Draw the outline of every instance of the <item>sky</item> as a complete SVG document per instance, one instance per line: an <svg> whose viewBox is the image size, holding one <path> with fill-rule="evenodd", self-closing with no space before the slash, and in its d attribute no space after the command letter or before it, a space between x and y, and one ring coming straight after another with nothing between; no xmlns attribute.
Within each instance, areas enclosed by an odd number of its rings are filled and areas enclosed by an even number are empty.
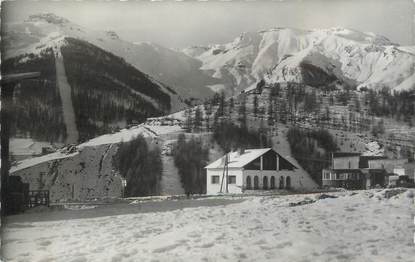
<svg viewBox="0 0 415 262"><path fill-rule="evenodd" d="M203 45L229 42L242 33L248 31L256 31L276 27L291 27L305 29L344 27L366 32L373 32L387 37L394 42L403 45L415 45L414 13L415 9L414 0L268 0L244 1L236 0L231 2L217 1L199 2L193 1L175 1L169 0L152 2L143 0L117 1L84 1L23 1L2 3L2 20L8 22L22 21L31 14L49 12L62 16L80 25L97 30L113 30L123 39L133 42L148 41L172 48L182 48L195 45Z"/></svg>

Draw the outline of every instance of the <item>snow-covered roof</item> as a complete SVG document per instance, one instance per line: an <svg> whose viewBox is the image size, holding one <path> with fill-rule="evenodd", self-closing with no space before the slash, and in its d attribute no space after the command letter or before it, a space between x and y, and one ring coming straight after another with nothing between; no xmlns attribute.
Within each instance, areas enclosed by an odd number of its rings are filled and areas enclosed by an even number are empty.
<svg viewBox="0 0 415 262"><path fill-rule="evenodd" d="M36 141L32 139L28 138L12 138L10 141L10 150L11 154L16 155L28 155L26 156L34 155L42 153L42 148L46 147L49 148L54 147L48 142Z"/></svg>
<svg viewBox="0 0 415 262"><path fill-rule="evenodd" d="M25 159L21 161L19 161L17 165L10 168L10 173L12 173L33 166L46 162L53 160L55 160L72 157L78 154L79 154L79 152L69 153L67 154L63 152L58 151L53 153L37 157Z"/></svg>
<svg viewBox="0 0 415 262"><path fill-rule="evenodd" d="M156 137L160 135L176 132L181 130L182 128L176 125L170 126L150 126L141 124L130 128L123 129L115 133L102 135L98 137L92 139L84 143L77 145L77 150L81 150L86 147L91 147L108 144L114 144L122 142L126 142L131 140L139 135L143 135L145 137ZM64 149L56 152L49 154L37 157L25 159L18 162L16 166L11 167L10 171L11 173L33 166L46 162L71 157L79 153L78 151L67 153Z"/></svg>
<svg viewBox="0 0 415 262"><path fill-rule="evenodd" d="M246 149L241 155L239 151L237 151L229 153L229 160L228 167L231 168L240 168L244 166L272 149L270 148L265 148L261 149ZM206 169L217 168L222 168L224 167L225 159L225 155L205 167Z"/></svg>
<svg viewBox="0 0 415 262"><path fill-rule="evenodd" d="M123 129L115 133L102 135L98 137L92 139L78 146L80 148L92 146L96 146L106 144L110 144L130 141L131 140L141 134L144 137L156 137L159 135L171 133L179 131L183 129L178 125L168 126L153 126L141 124L130 128Z"/></svg>

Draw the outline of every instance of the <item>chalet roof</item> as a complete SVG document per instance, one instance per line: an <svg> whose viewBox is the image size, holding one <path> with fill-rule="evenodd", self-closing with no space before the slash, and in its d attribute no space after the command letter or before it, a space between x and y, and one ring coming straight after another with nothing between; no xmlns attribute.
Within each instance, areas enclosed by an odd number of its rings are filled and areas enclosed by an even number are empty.
<svg viewBox="0 0 415 262"><path fill-rule="evenodd" d="M271 150L273 150L270 148L265 148L261 149L246 149L241 155L239 151L237 151L229 153L229 160L228 167L231 168L241 168L262 155ZM205 167L206 169L215 168L223 168L224 166L225 160L225 156L222 156L222 157L211 163Z"/></svg>
<svg viewBox="0 0 415 262"><path fill-rule="evenodd" d="M334 152L333 154L333 158L348 157L354 156L358 156L362 155L360 153L348 152Z"/></svg>

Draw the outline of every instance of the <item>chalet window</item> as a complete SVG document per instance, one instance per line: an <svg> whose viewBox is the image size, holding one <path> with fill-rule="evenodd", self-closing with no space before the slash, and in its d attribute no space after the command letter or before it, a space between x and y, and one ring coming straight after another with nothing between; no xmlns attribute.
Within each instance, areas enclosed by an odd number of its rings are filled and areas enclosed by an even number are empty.
<svg viewBox="0 0 415 262"><path fill-rule="evenodd" d="M219 179L220 181L219 177L219 176L214 175L216 176L211 176L211 184L219 184Z"/></svg>
<svg viewBox="0 0 415 262"><path fill-rule="evenodd" d="M349 160L348 164L348 168L351 169L351 162Z"/></svg>
<svg viewBox="0 0 415 262"><path fill-rule="evenodd" d="M330 180L330 173L324 173L323 179L326 180Z"/></svg>
<svg viewBox="0 0 415 262"><path fill-rule="evenodd" d="M273 151L269 151L263 155L263 170L277 170L277 164L276 155Z"/></svg>
<svg viewBox="0 0 415 262"><path fill-rule="evenodd" d="M228 184L236 184L236 176L235 176L231 175L233 176L228 176Z"/></svg>
<svg viewBox="0 0 415 262"><path fill-rule="evenodd" d="M254 160L245 167L246 170L260 170L261 168L261 164L260 157L258 157L258 158Z"/></svg>
<svg viewBox="0 0 415 262"><path fill-rule="evenodd" d="M281 157L279 159L279 170L294 170L294 166L288 161Z"/></svg>
<svg viewBox="0 0 415 262"><path fill-rule="evenodd" d="M280 177L279 184L279 189L283 189L284 187L284 177Z"/></svg>

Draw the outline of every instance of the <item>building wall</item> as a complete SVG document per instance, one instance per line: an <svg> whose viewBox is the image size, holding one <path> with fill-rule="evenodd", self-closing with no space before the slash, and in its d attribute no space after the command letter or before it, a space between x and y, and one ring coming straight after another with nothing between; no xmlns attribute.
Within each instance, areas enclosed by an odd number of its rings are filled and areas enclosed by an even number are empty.
<svg viewBox="0 0 415 262"><path fill-rule="evenodd" d="M393 171L393 173L398 175L399 176L404 176L405 174L405 169L403 168L394 168Z"/></svg>
<svg viewBox="0 0 415 262"><path fill-rule="evenodd" d="M219 194L223 176L223 169L221 168L219 169L207 169L207 183L206 194L211 195ZM235 193L233 194L242 193L242 186L243 182L242 175L242 169L238 169L230 168L228 170L228 176L236 176L236 184L228 184L228 189L229 193ZM217 184L212 184L211 182L212 176L219 176L219 183ZM223 187L222 189L224 193L225 191L226 184L225 182L227 181L223 181Z"/></svg>
<svg viewBox="0 0 415 262"><path fill-rule="evenodd" d="M259 190L263 190L263 177L267 175L268 181L268 190L270 187L271 176L275 176L275 189L279 189L279 185L280 177L283 177L284 181L284 190L286 187L286 179L289 175L291 182L291 189L302 190L308 190L316 188L316 184L308 175L301 172L296 171L282 170L278 171L264 170L252 170L232 169L228 169L228 176L236 176L236 184L229 184L228 187L229 193L233 193L235 194L242 193L246 190L246 186L247 176L251 176L251 184L252 190L254 183L254 177L258 175L259 183ZM223 173L223 169L207 169L207 195L214 195L219 193L222 180ZM219 176L219 184L212 184L211 182L212 176ZM226 184L224 180L223 187L223 192L225 192L225 188Z"/></svg>
<svg viewBox="0 0 415 262"><path fill-rule="evenodd" d="M409 179L413 181L414 183L415 181L415 168L407 168L406 171L407 176L408 174Z"/></svg>
<svg viewBox="0 0 415 262"><path fill-rule="evenodd" d="M270 187L270 182L271 176L275 176L275 181L276 188L277 190L279 187L280 176L284 178L284 189L286 186L286 179L289 175L291 182L291 189L300 190L311 190L317 188L317 185L305 171L298 169L292 171L288 170L273 171L263 170L264 171L256 170L244 170L243 175L244 173L244 178L243 185L245 190L246 186L246 182L247 176L251 176L251 184L253 188L254 182L254 176L257 175L259 179L259 189L263 189L263 177L266 176L268 177L268 187Z"/></svg>
<svg viewBox="0 0 415 262"><path fill-rule="evenodd" d="M76 155L71 157L59 159L55 159L13 172L10 175L19 175L24 183L29 183L29 190L50 190L50 202L56 202L74 200L85 200L97 198L110 198L122 196L122 185L121 178L117 173L113 172L112 162L112 158L118 148L116 144L111 145L104 145L93 147L85 147Z"/></svg>
<svg viewBox="0 0 415 262"><path fill-rule="evenodd" d="M263 178L266 176L268 179L268 190L270 187L270 183L272 175L273 176L275 177L275 189L279 189L279 182L281 177L283 177L284 184L284 188L286 188L286 178L290 176L291 183L290 181L291 187L292 188L298 188L300 185L300 181L296 175L296 171L282 170L278 171L266 170L244 170L243 173L243 188L246 189L247 185L247 177L250 176L251 178L251 189L253 189L254 183L254 177L258 175L259 183L259 189L263 189Z"/></svg>
<svg viewBox="0 0 415 262"><path fill-rule="evenodd" d="M369 169L384 169L388 172L390 173L393 172L394 168L396 167L405 165L408 161L408 159L379 159L377 160L370 160L368 161Z"/></svg>
<svg viewBox="0 0 415 262"><path fill-rule="evenodd" d="M342 182L344 181L341 180L323 180L322 182L322 186L325 187L336 187L334 188L340 187L342 186Z"/></svg>
<svg viewBox="0 0 415 262"><path fill-rule="evenodd" d="M349 156L347 157L342 157L334 158L333 161L333 169L359 169L359 156ZM350 166L349 164L350 162Z"/></svg>
<svg viewBox="0 0 415 262"><path fill-rule="evenodd" d="M366 188L366 175L364 174L354 172L356 171L351 171L347 173L338 173L334 170L327 169L323 169L322 174L322 186L325 187L341 187L351 189L362 189Z"/></svg>

